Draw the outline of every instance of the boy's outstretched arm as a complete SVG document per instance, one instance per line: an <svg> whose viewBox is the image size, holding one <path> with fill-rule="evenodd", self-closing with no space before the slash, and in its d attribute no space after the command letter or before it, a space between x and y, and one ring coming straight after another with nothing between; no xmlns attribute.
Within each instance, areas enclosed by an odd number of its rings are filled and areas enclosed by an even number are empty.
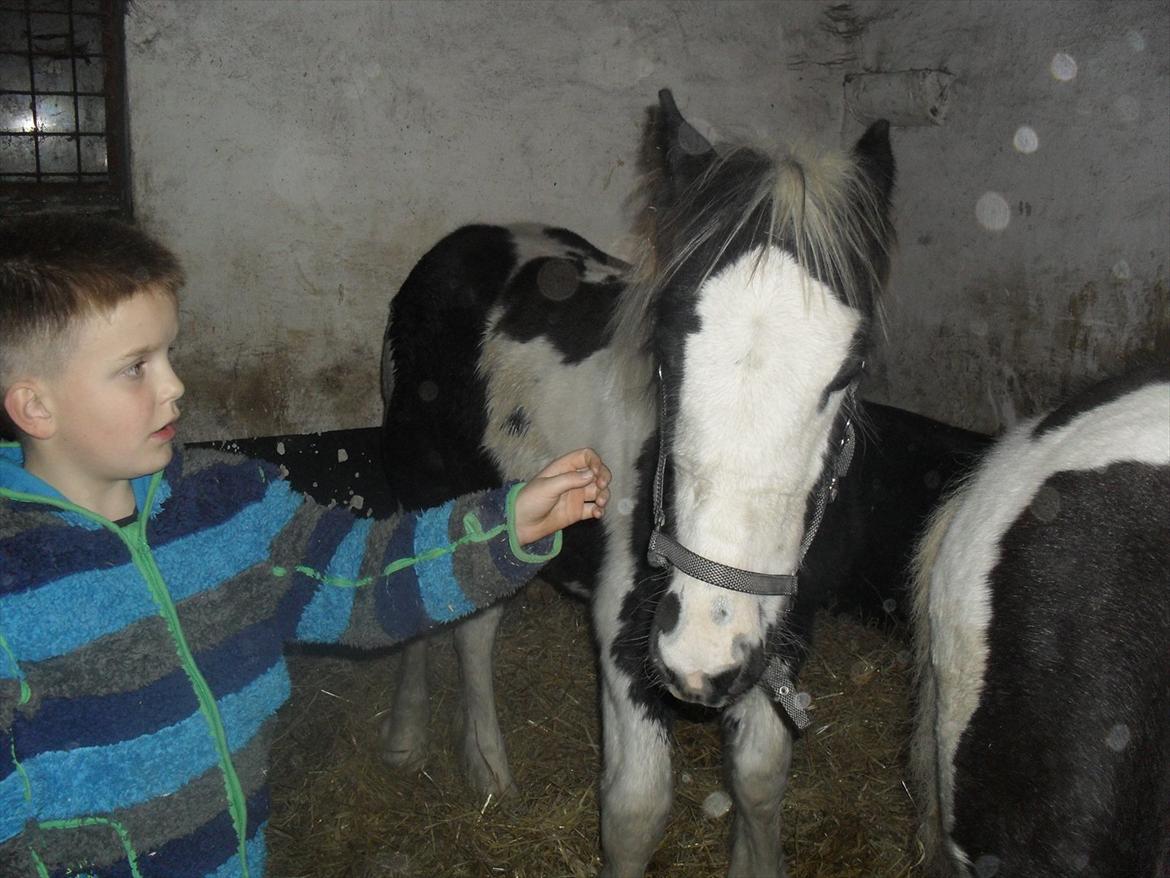
<svg viewBox="0 0 1170 878"><path fill-rule="evenodd" d="M317 593L310 598L282 603L294 616L287 622L297 641L345 644L361 648L391 645L474 612L514 593L561 550L560 532L578 522L601 517L609 500L611 472L594 450L582 448L555 459L527 481L458 497L432 508L405 513L383 520L353 519L346 508L323 509L310 503L299 511L304 518L297 529L311 535L307 544L289 540L276 541L298 553L296 559L276 559L278 570L293 573L291 586Z"/></svg>
<svg viewBox="0 0 1170 878"><path fill-rule="evenodd" d="M554 460L529 481L515 498L514 519L516 534L521 544L531 544L576 522L593 518L600 518L608 501L611 472L594 450L583 448L568 453Z"/></svg>

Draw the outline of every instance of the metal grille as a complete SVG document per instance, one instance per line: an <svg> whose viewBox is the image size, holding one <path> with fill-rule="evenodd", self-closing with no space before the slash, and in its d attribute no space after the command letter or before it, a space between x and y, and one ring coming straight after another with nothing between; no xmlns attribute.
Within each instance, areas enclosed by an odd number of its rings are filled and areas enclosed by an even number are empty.
<svg viewBox="0 0 1170 878"><path fill-rule="evenodd" d="M124 205L124 150L122 14L124 0L0 0L0 190L6 202L25 200Z"/></svg>

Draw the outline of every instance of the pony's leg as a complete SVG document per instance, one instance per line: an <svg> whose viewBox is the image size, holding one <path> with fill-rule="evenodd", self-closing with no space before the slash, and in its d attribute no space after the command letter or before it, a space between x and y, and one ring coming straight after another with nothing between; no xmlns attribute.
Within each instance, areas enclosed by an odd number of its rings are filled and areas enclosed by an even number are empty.
<svg viewBox="0 0 1170 878"><path fill-rule="evenodd" d="M754 688L724 713L724 749L735 812L733 823L729 875L735 878L782 878L787 875L781 845L781 806L787 783L792 752L793 737L761 689Z"/></svg>
<svg viewBox="0 0 1170 878"><path fill-rule="evenodd" d="M420 770L425 764L427 755L426 751L427 729L429 718L429 695L427 677L428 638L418 638L403 646L397 682L390 712L383 720L379 732L382 760L389 765L409 771Z"/></svg>
<svg viewBox="0 0 1170 878"><path fill-rule="evenodd" d="M643 707L630 701L628 679L603 655L601 693L604 758L600 807L601 841L604 862L600 878L641 878L664 834L672 799L671 756L667 731L662 723L649 717Z"/></svg>
<svg viewBox="0 0 1170 878"><path fill-rule="evenodd" d="M461 764L470 785L482 802L490 795L498 798L515 790L496 710L493 680L493 649L497 630L505 607L498 603L455 627L454 637L461 678L462 699L461 728Z"/></svg>

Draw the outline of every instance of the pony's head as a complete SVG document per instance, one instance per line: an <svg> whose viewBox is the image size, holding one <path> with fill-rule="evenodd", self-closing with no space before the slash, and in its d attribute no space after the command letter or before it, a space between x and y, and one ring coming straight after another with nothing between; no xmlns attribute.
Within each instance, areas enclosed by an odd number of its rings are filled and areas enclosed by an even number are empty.
<svg viewBox="0 0 1170 878"><path fill-rule="evenodd" d="M667 90L650 116L645 153L651 163L647 186L648 248L632 304L641 325L659 366L662 415L658 436L664 461L663 498L664 528L678 544L719 566L766 574L797 574L805 540L843 437L850 393L863 368L878 294L887 276L893 233L888 209L895 171L886 122L873 123L848 154L806 155L790 151L774 156L745 146L717 150L682 118ZM754 685L764 668L769 646L783 637L784 618L793 597L730 591L683 571L671 565L650 636L651 658L666 687L679 698L719 707Z"/></svg>

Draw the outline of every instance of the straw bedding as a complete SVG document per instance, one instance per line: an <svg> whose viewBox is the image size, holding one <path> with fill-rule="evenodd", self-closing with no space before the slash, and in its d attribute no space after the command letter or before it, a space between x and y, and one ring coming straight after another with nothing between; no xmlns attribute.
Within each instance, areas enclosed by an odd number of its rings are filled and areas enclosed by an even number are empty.
<svg viewBox="0 0 1170 878"><path fill-rule="evenodd" d="M409 876L506 876L510 878L556 878L594 875L599 867L597 787L600 753L594 662L585 608L537 580L514 601L496 644L496 685L501 720L519 793L503 801L475 801L459 775L451 727L457 712L456 663L448 634L430 644L432 688L431 758L424 772L400 774L382 765L377 752L377 726L391 699L397 656L360 657L299 654L293 658L294 699L286 709L272 764L274 804L269 830L270 874L284 878L405 878ZM797 744L784 809L784 842L792 878L917 878L912 802L906 783L910 666L909 650L903 635L825 614L819 621L816 647L800 683L813 697L813 725ZM703 800L721 789L718 725L680 719L676 727L675 802L668 833L651 864L649 875L693 878L725 874L730 816L705 817Z"/></svg>

